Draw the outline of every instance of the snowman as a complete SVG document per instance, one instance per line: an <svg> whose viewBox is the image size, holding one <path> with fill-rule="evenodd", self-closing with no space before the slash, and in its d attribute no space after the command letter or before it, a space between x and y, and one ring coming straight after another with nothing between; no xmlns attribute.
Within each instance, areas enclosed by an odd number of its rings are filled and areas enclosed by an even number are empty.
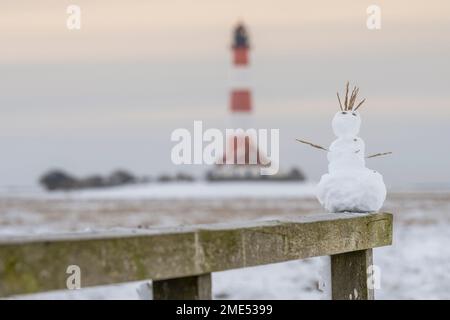
<svg viewBox="0 0 450 320"><path fill-rule="evenodd" d="M366 99L356 104L356 99L359 89L355 87L349 98L349 83L347 83L345 99L343 106L338 93L337 95L340 107L340 111L336 113L332 121L332 129L337 138L328 149L306 141L297 139L298 141L323 150L327 151L328 164L328 173L322 176L317 188L317 197L322 206L329 212L375 212L381 208L386 198L386 189L382 175L374 170L367 168L365 164L365 159L389 154L392 152L380 153L365 157L365 143L358 135L361 123L361 118L358 110Z"/></svg>

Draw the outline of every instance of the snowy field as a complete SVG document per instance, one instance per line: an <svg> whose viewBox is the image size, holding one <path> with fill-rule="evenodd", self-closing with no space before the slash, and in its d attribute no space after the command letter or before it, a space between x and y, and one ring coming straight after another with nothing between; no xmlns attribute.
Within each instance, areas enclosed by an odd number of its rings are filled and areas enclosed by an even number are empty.
<svg viewBox="0 0 450 320"><path fill-rule="evenodd" d="M314 190L311 185L291 183L272 183L259 184L236 184L232 183L160 185L156 184L103 190L48 194L41 191L1 191L0 196L0 237L38 233L84 232L95 230L118 230L126 228L144 228L230 221L269 220L324 212L314 197ZM374 263L381 268L381 288L375 292L377 299L450 299L450 193L401 192L389 194L383 210L394 213L394 246L374 249ZM222 272L213 274L213 294L216 299L320 299L325 297L317 288L321 262L319 258L303 260ZM69 291L53 292L17 297L39 299L51 298L64 299L136 299L147 295L146 284L139 282Z"/></svg>

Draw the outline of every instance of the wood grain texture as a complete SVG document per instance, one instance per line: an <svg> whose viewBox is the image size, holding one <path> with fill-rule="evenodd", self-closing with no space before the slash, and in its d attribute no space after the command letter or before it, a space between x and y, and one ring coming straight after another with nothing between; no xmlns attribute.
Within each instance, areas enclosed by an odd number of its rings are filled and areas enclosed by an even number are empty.
<svg viewBox="0 0 450 320"><path fill-rule="evenodd" d="M367 249L339 254L331 256L331 268L332 290L332 300L374 300L374 290L368 286L368 268L373 265L373 258L372 249Z"/></svg>
<svg viewBox="0 0 450 320"><path fill-rule="evenodd" d="M148 279L161 280L207 274L213 272L318 256L331 255L389 245L392 241L392 215L388 213L365 214L339 213L301 217L295 220L205 225L166 229L135 230L115 232L80 233L76 234L11 238L0 238L0 296L28 293L60 289L65 289L67 277L66 270L69 265L78 265L81 270L81 283L82 287Z"/></svg>
<svg viewBox="0 0 450 320"><path fill-rule="evenodd" d="M209 300L212 298L211 275L210 273L202 275L171 279L165 280L153 281L153 300Z"/></svg>

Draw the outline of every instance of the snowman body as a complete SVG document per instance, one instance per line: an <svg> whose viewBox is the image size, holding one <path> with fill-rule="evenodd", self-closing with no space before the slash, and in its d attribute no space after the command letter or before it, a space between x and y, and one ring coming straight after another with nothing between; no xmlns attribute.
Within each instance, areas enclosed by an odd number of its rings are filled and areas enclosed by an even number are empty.
<svg viewBox="0 0 450 320"><path fill-rule="evenodd" d="M332 123L333 131L337 138L330 146L327 156L329 162L328 169L328 173L322 176L317 189L317 198L327 211L332 212L371 212L378 211L382 206L386 197L386 189L382 175L373 170L366 168L365 163L365 147L364 142L358 135L361 123L361 119L359 113L355 111L340 111L334 117Z"/></svg>

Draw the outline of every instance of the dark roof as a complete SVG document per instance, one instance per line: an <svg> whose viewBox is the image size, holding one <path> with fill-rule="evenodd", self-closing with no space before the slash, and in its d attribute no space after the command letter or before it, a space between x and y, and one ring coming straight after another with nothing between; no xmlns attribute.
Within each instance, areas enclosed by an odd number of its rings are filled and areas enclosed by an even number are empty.
<svg viewBox="0 0 450 320"><path fill-rule="evenodd" d="M249 48L249 40L247 31L245 27L242 23L240 23L234 28L233 37L233 48Z"/></svg>

